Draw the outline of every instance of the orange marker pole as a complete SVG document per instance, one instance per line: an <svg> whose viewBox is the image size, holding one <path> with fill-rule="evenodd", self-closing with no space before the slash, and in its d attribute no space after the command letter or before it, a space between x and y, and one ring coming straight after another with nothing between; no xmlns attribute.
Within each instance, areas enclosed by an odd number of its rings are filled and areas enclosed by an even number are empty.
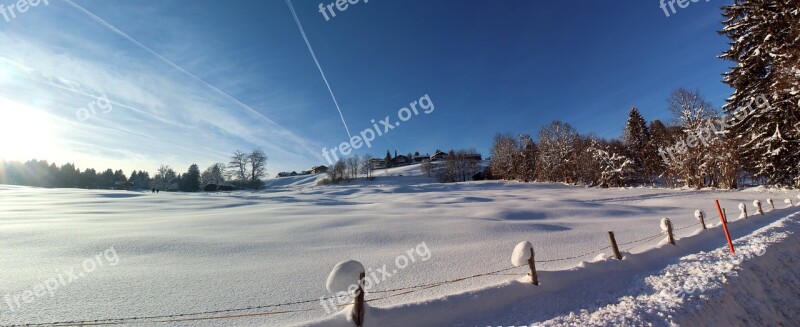
<svg viewBox="0 0 800 327"><path fill-rule="evenodd" d="M735 252L733 244L727 227L727 223L726 221L718 200L716 199L715 198L715 202L725 234L731 253L731 254L735 254Z"/></svg>

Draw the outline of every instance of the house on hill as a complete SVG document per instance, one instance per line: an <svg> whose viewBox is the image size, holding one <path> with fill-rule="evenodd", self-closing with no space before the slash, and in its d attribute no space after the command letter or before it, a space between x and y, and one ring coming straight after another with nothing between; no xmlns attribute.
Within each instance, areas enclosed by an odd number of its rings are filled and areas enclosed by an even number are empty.
<svg viewBox="0 0 800 327"><path fill-rule="evenodd" d="M446 158L448 154L439 150L437 150L435 154L430 157L430 159L432 162L442 160Z"/></svg>
<svg viewBox="0 0 800 327"><path fill-rule="evenodd" d="M370 161L370 164L373 169L381 169L388 168L384 159L374 158L373 157Z"/></svg>
<svg viewBox="0 0 800 327"><path fill-rule="evenodd" d="M430 160L430 155L414 155L412 159L413 163L420 163L426 160Z"/></svg>
<svg viewBox="0 0 800 327"><path fill-rule="evenodd" d="M321 166L315 166L310 169L310 171L312 174L316 174L325 173L328 171L328 167L323 165L319 165Z"/></svg>
<svg viewBox="0 0 800 327"><path fill-rule="evenodd" d="M400 156L395 156L395 157L392 161L394 166L400 166L407 165L412 163L410 158L404 155L398 155Z"/></svg>

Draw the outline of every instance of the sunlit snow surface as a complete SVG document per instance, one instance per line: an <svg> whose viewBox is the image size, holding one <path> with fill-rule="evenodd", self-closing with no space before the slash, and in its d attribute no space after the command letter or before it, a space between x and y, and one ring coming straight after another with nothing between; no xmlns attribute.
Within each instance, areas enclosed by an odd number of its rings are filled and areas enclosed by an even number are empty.
<svg viewBox="0 0 800 327"><path fill-rule="evenodd" d="M0 324L27 323L161 315L246 307L313 299L329 295L324 286L328 275L336 263L354 258L373 271L386 265L391 275L372 290L390 289L454 279L510 267L509 258L516 243L531 241L538 261L590 253L583 257L566 261L537 263L540 286L533 286L524 278L504 275L476 278L370 303L366 319L384 326L405 326L413 316L415 326L529 325L535 322L596 324L653 321L657 326L682 319L699 322L692 309L682 307L683 302L696 306L704 295L721 302L720 285L756 274L750 263L775 255L770 242L780 242L798 227L791 219L761 231L761 236L744 237L796 211L784 208L783 199L797 196L790 192L757 190L728 192L650 189L596 189L562 185L491 182L437 184L413 167L376 172L377 180L330 187L314 187L318 175L269 181L267 191L208 194L163 193L61 189L52 190L0 185ZM186 323L193 326L273 326L319 321L319 325L345 325L341 315L328 315L318 301L298 306L238 312L243 313L306 309L310 312ZM716 197L728 211L732 236L754 253L766 244L764 256L751 255L722 278L717 270L725 267L725 237L718 226L688 239L700 226L683 228L697 223L693 212L699 208L708 213L706 224L720 225L713 202ZM660 219L669 216L676 233L678 247L663 245L645 254L636 254L657 246L661 237L626 252L624 261L580 262L610 256L610 250L594 251L608 246L608 231L613 229L620 244L660 233ZM706 294L696 292L679 300L652 293L684 285L682 279L661 276L672 272L709 275ZM69 270L82 273L87 259L106 263L80 277L26 303L19 295ZM750 220L738 220L737 205L773 197L779 209L764 216L750 216ZM430 260L410 262L405 269L396 269L395 260L423 242L430 248ZM111 267L105 257L95 257L113 246L119 262ZM525 274L527 265L510 272Z"/></svg>

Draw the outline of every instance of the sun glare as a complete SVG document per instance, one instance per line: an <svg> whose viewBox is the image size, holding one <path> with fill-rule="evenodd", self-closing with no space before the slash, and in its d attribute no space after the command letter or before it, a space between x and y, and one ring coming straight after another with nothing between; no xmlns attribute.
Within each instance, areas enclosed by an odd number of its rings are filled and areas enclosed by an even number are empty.
<svg viewBox="0 0 800 327"><path fill-rule="evenodd" d="M47 114L23 104L0 98L0 158L11 160L46 159L54 149L53 127Z"/></svg>

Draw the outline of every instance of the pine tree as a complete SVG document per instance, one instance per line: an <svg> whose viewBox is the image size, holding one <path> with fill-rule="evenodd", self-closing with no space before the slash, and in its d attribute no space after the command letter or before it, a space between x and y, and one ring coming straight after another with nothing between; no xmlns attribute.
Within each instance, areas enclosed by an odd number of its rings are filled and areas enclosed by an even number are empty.
<svg viewBox="0 0 800 327"><path fill-rule="evenodd" d="M729 38L731 47L721 55L721 58L737 63L725 74L724 81L735 90L723 109L730 114L740 113L734 121L729 132L741 145L742 160L759 176L767 177L770 184L800 186L800 109L800 24L800 0L735 0L732 5L724 7L725 26L721 33Z"/></svg>
<svg viewBox="0 0 800 327"><path fill-rule="evenodd" d="M649 123L650 137L648 146L653 155L645 160L645 164L652 175L666 178L667 167L664 158L670 159L665 155L663 159L660 152L672 145L672 143L669 131L665 125L659 120L654 120Z"/></svg>
<svg viewBox="0 0 800 327"><path fill-rule="evenodd" d="M623 137L630 158L634 163L632 166L638 178L648 177L652 173L649 169L645 162L654 155L649 147L650 135L646 122L635 106L629 110L629 118L627 122Z"/></svg>
<svg viewBox="0 0 800 327"><path fill-rule="evenodd" d="M199 191L201 186L200 183L200 178L201 174L197 165L193 163L188 169L187 173L183 174L181 180L183 191L188 192L195 192Z"/></svg>

